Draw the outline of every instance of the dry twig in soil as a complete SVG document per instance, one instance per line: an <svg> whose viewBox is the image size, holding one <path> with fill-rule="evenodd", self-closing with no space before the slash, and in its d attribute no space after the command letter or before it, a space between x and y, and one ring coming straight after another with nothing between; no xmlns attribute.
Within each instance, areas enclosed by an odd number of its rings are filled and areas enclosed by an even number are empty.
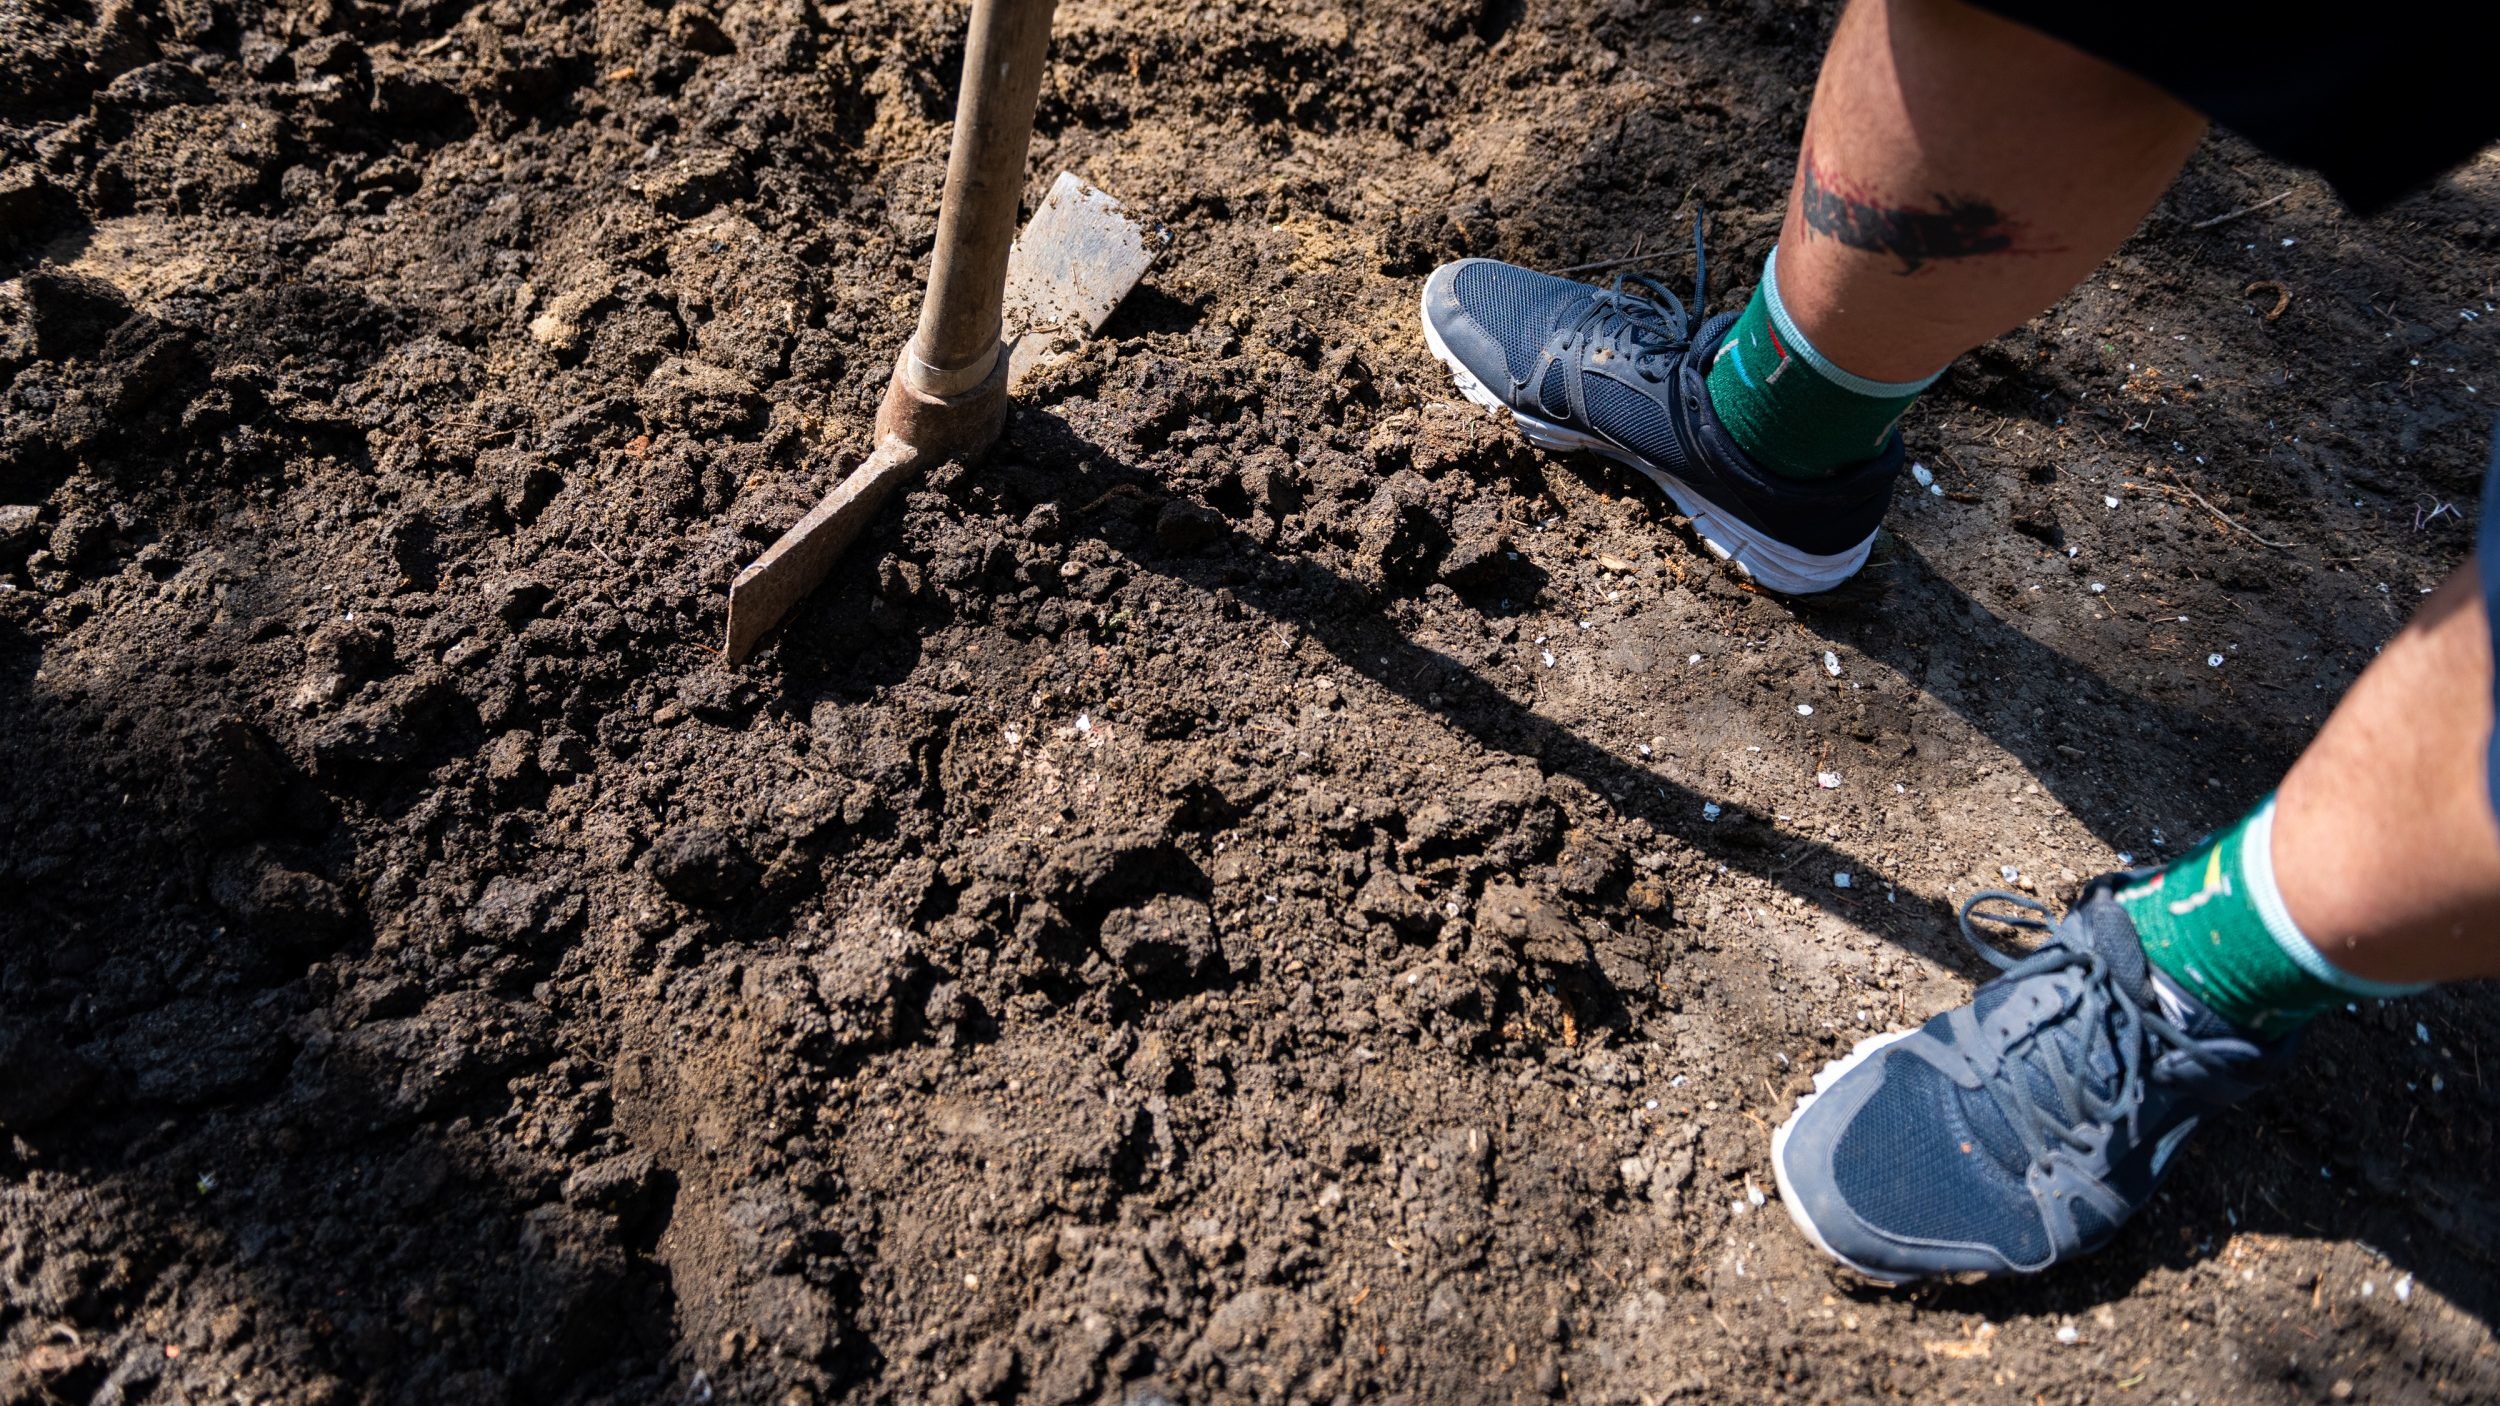
<svg viewBox="0 0 2500 1406"><path fill-rule="evenodd" d="M2165 468L2161 471L2169 476L2173 484L2225 525L2247 535L2264 546L2278 550L2291 550L2293 544L2273 541L2265 538L2223 512L2182 480L2174 471Z"/></svg>
<svg viewBox="0 0 2500 1406"><path fill-rule="evenodd" d="M2212 228L2267 208L2287 199L2299 189L2295 186L2264 200L2202 220L2190 223L2188 229L2201 230Z"/></svg>

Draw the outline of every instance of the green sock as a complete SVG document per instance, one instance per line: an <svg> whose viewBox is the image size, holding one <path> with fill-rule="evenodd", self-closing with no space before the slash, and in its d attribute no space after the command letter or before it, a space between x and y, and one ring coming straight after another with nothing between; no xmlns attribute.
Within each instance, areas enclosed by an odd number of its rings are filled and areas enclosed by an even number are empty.
<svg viewBox="0 0 2500 1406"><path fill-rule="evenodd" d="M1752 298L1710 365L1706 383L1715 413L1737 443L1765 469L1791 479L1824 477L1877 455L1900 416L1941 373L1913 382L1876 382L1841 369L1814 349L1791 320L1778 294L1775 248Z"/></svg>
<svg viewBox="0 0 2500 1406"><path fill-rule="evenodd" d="M2116 899L2133 920L2150 963L2180 988L2239 1029L2263 1039L2281 1038L2322 1011L2361 996L2384 998L2414 994L2427 987L2372 982L2337 969L2294 924L2277 889L2271 853L2274 799L2270 796L2251 813L2145 881L2117 893Z"/></svg>

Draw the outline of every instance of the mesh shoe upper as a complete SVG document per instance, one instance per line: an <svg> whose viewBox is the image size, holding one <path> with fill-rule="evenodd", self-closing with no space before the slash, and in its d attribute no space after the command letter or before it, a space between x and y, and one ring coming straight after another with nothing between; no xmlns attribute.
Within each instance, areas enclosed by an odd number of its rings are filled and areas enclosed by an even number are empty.
<svg viewBox="0 0 2500 1406"><path fill-rule="evenodd" d="M1516 416L1600 439L1628 461L1676 479L1773 540L1817 556L1844 551L1869 539L1881 522L1904 459L1897 431L1874 459L1826 478L1792 479L1769 473L1754 462L1719 424L1704 383L1708 363L1737 320L1725 313L1694 326L1686 304L1652 279L1623 277L1602 288L1491 260L1467 258L1437 269L1425 286L1425 318L1452 358Z"/></svg>
<svg viewBox="0 0 2500 1406"><path fill-rule="evenodd" d="M1965 1006L1876 1051L1818 1092L1786 1131L1780 1167L1792 1209L1826 1247L1859 1269L1895 1279L1961 1272L2035 1271L2103 1244L2156 1190L2180 1142L2206 1116L2237 1101L2280 1068L2289 1044L2259 1047L2175 993L2166 1017L2134 930L2105 880L2097 882L2041 949L2018 961L1981 946L2007 970ZM2037 919L1983 914L1983 920L2046 929ZM2041 911L2039 905L2008 895L1981 895L1983 900Z"/></svg>
<svg viewBox="0 0 2500 1406"><path fill-rule="evenodd" d="M1529 380L1549 340L1598 290L1583 284L1488 260L1465 260L1454 266L1453 294L1460 309L1486 332L1502 358L1505 379L1517 386Z"/></svg>

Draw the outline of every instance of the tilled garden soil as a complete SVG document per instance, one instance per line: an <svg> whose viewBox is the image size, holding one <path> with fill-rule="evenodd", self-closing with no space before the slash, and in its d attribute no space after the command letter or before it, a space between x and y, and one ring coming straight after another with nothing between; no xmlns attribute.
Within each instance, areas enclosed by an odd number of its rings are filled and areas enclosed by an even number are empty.
<svg viewBox="0 0 2500 1406"><path fill-rule="evenodd" d="M993 460L932 475L747 669L719 662L726 581L857 456L924 272L962 47L958 9L887 1L0 0L0 1206L0 1401L1628 1401L1952 1397L2037 1401L2489 1400L2500 1393L2500 1061L2489 995L2464 990L2324 1021L2295 1080L2192 1144L2169 1191L2101 1258L2037 1283L1882 1292L1834 1274L1780 1213L1767 1143L1814 1070L1862 1036L1958 1002L1984 971L1950 916L1980 886L2064 896L2118 858L2172 854L2263 795L2342 689L2467 546L2499 372L2500 168L2489 159L2373 222L2227 138L2209 144L2136 241L2062 306L1954 370L1907 426L1932 488L1907 485L1862 580L1812 603L1754 593L1623 472L1532 452L1457 397L1416 331L1421 277L1463 253L1563 267L1645 251L1681 283L1694 210L1711 211L1715 307L1736 303L1772 240L1828 10L1787 3L1063 4L1032 179L1078 169L1171 229L1171 249L1100 339L1025 395Z"/></svg>

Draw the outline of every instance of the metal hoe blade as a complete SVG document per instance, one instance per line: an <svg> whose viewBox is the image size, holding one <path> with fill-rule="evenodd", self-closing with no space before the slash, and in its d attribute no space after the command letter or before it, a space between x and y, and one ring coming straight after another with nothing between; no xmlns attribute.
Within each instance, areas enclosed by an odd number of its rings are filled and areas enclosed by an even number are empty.
<svg viewBox="0 0 2500 1406"><path fill-rule="evenodd" d="M1002 329L1009 343L1006 381L1010 389L1028 372L1059 358L1100 327L1143 275L1170 235L1128 217L1114 198L1071 173L1062 173L1009 251ZM726 658L740 664L800 600L816 589L894 491L955 450L889 431L883 414L875 453L842 480L760 558L740 572L730 587Z"/></svg>
<svg viewBox="0 0 2500 1406"><path fill-rule="evenodd" d="M1013 391L1028 371L1062 355L1101 326L1142 277L1170 237L1167 230L1143 225L1126 214L1117 199L1073 173L1061 172L1011 248L1005 286L1004 319L1012 347L1008 387Z"/></svg>
<svg viewBox="0 0 2500 1406"><path fill-rule="evenodd" d="M726 653L732 663L744 662L760 640L801 599L824 580L841 554L880 510L895 488L917 475L924 467L916 447L890 436L856 469L847 475L761 557L741 571L731 584Z"/></svg>

